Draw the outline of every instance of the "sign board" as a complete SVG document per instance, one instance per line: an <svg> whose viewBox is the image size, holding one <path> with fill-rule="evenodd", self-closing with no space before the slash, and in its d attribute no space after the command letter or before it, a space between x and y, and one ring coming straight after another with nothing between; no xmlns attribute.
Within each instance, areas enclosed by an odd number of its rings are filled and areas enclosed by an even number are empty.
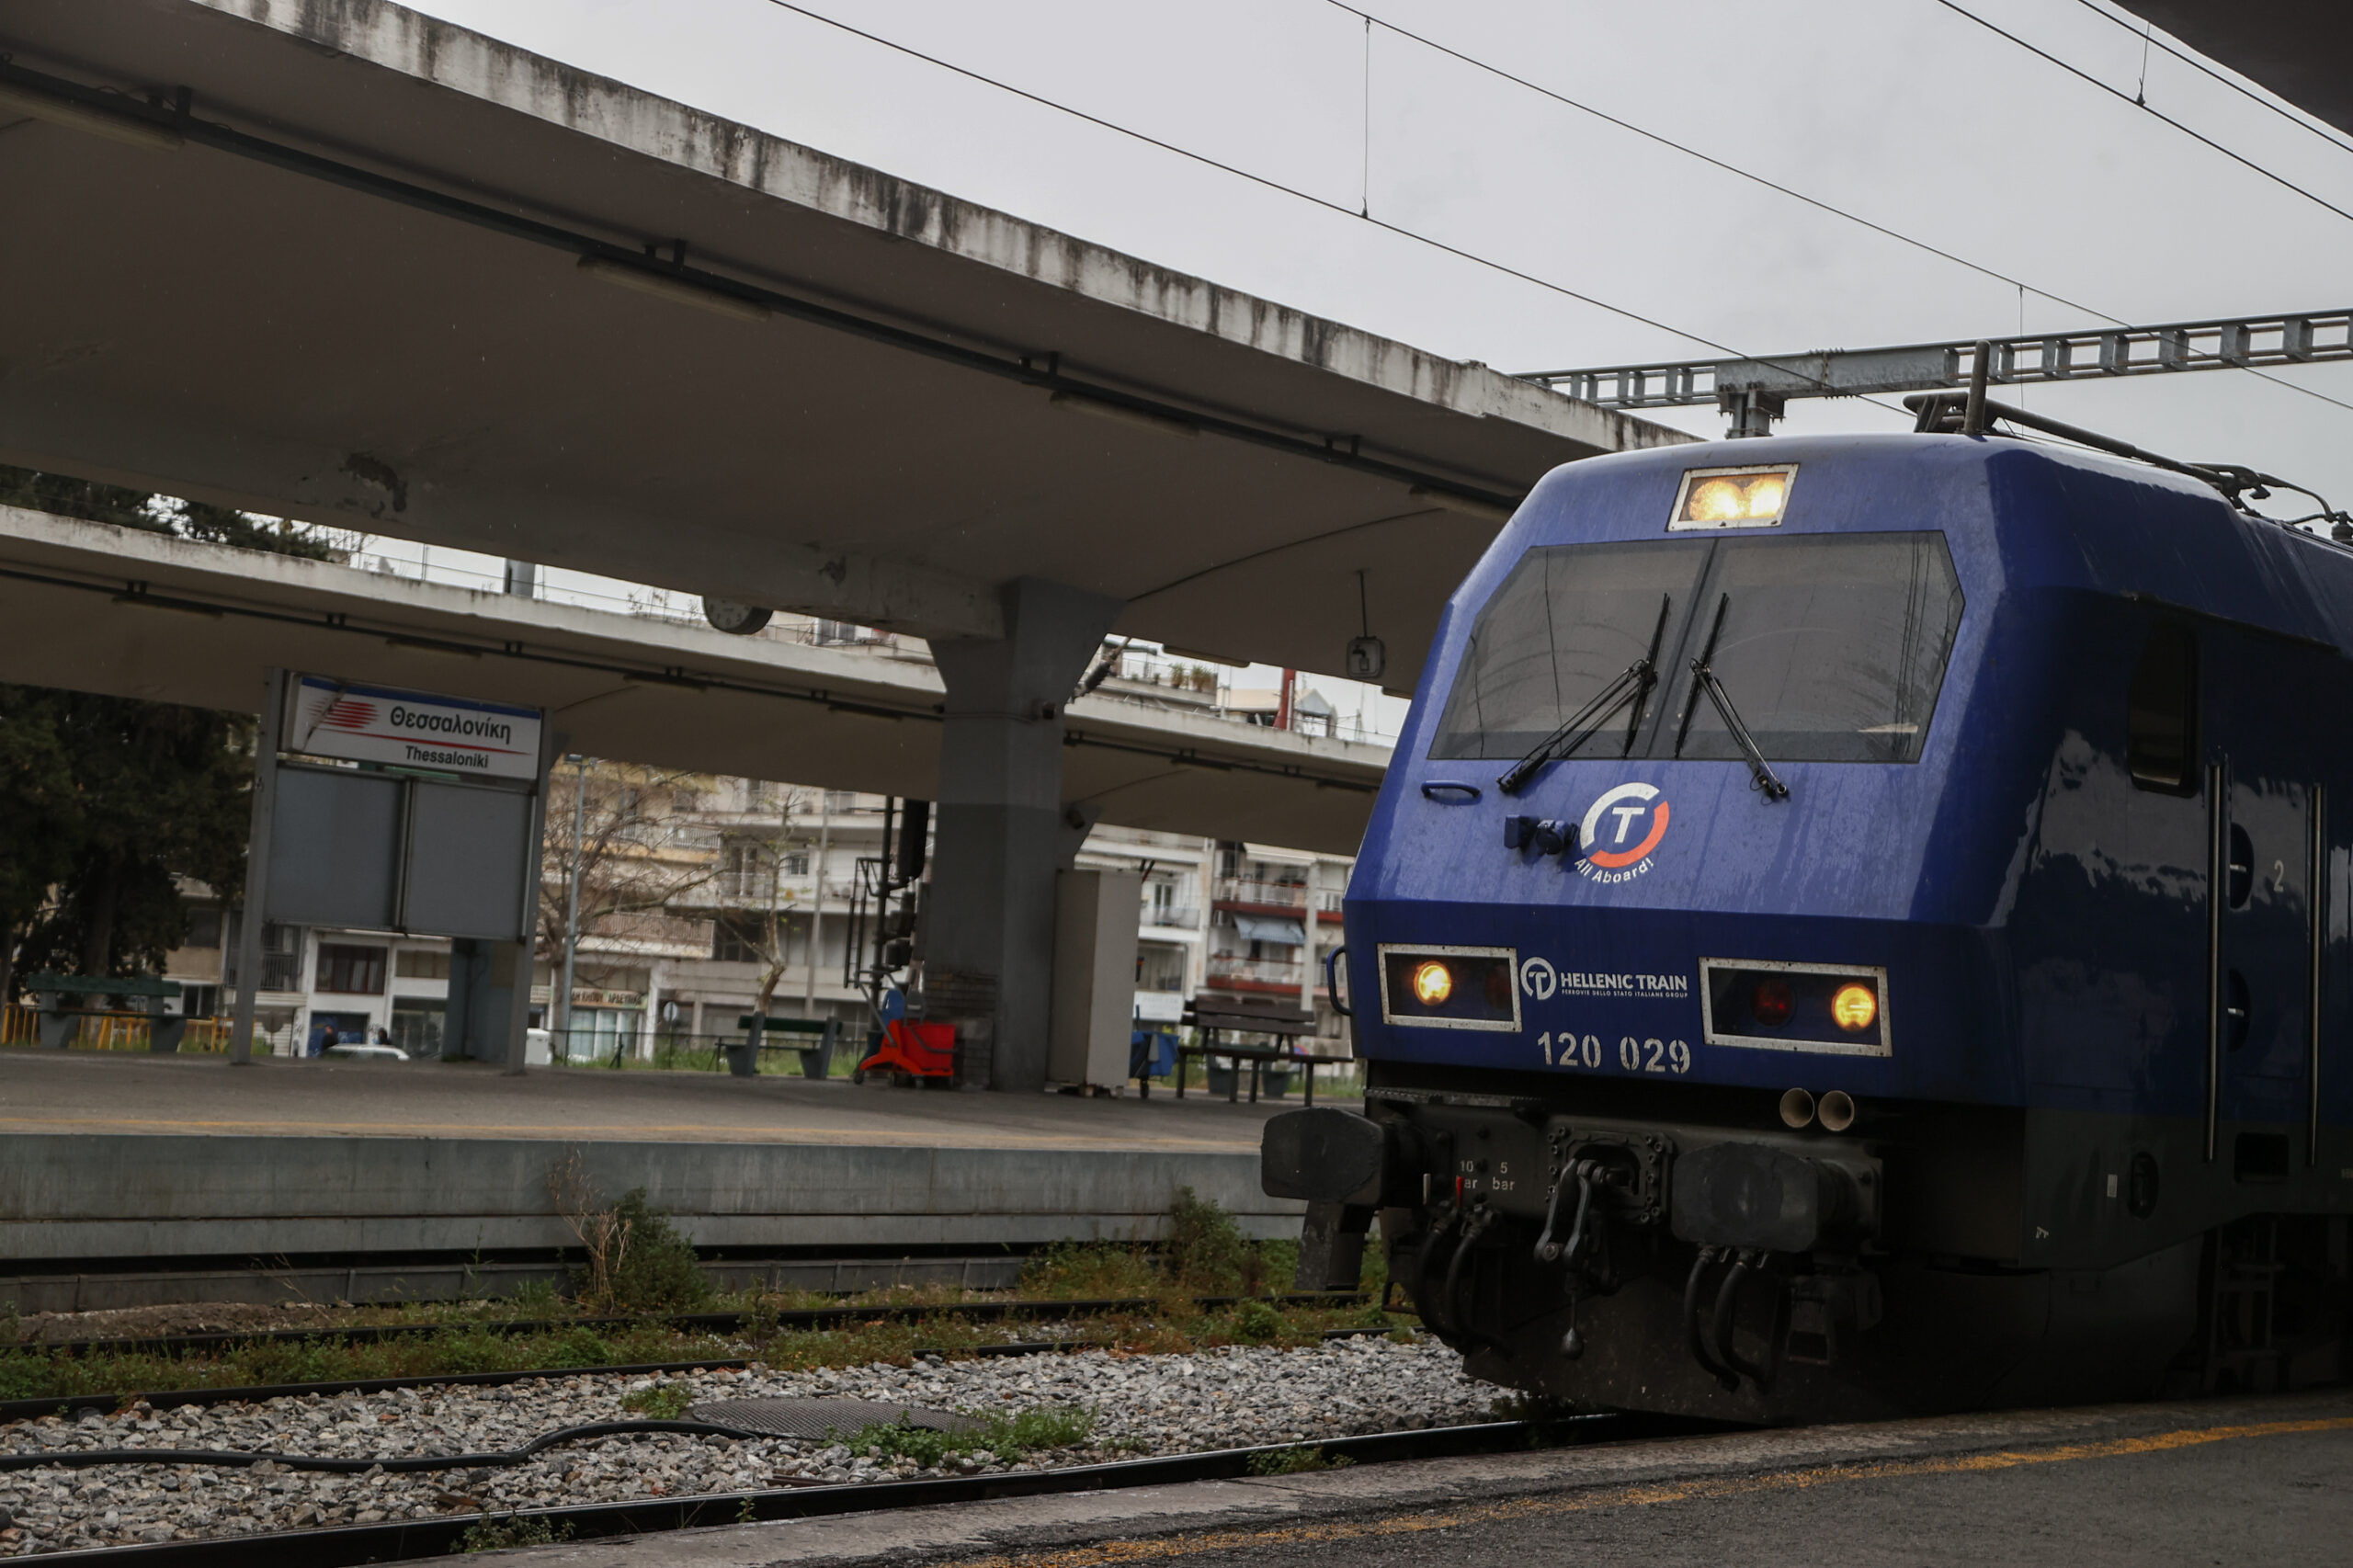
<svg viewBox="0 0 2353 1568"><path fill-rule="evenodd" d="M447 770L477 777L535 781L540 774L542 715L539 710L357 684L305 674L290 682L280 746L284 751L334 759Z"/></svg>

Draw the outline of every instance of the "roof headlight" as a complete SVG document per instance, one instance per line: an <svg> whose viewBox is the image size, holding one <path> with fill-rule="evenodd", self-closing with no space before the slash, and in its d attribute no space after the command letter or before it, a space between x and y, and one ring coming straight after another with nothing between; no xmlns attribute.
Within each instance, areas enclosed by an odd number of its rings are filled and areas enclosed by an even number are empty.
<svg viewBox="0 0 2353 1568"><path fill-rule="evenodd" d="M1785 512L1797 464L1782 464L1758 468L1694 470L1686 472L1667 528L1673 531L1729 528L1778 526Z"/></svg>

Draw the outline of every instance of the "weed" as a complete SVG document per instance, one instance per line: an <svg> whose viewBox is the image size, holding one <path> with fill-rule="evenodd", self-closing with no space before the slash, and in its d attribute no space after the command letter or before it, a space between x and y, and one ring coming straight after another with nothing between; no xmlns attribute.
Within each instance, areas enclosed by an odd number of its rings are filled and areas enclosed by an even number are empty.
<svg viewBox="0 0 2353 1568"><path fill-rule="evenodd" d="M1249 1275L1264 1272L1254 1246L1244 1236L1232 1216L1213 1201L1200 1200L1189 1186L1178 1187L1171 1207L1167 1238L1163 1249L1164 1269L1171 1281L1196 1294L1224 1295L1256 1293L1247 1282Z"/></svg>
<svg viewBox="0 0 2353 1568"><path fill-rule="evenodd" d="M632 1189L611 1208L598 1208L582 1155L575 1150L549 1170L547 1183L555 1206L582 1248L585 1265L575 1279L577 1299L592 1311L630 1312L697 1310L712 1300L712 1290L690 1242L664 1216L652 1209L643 1187Z"/></svg>
<svg viewBox="0 0 2353 1568"><path fill-rule="evenodd" d="M1085 1408L1040 1406L1012 1415L990 1415L976 1430L941 1431L896 1422L865 1428L847 1440L854 1452L876 1458L908 1458L927 1468L936 1467L950 1457L986 1449L1001 1460L1015 1460L1035 1450L1067 1449L1082 1444L1093 1429L1095 1415Z"/></svg>
<svg viewBox="0 0 2353 1568"><path fill-rule="evenodd" d="M1249 1289L1251 1294L1267 1291L1289 1292L1296 1289L1299 1261L1299 1243L1293 1240L1275 1239L1255 1244L1257 1267Z"/></svg>
<svg viewBox="0 0 2353 1568"><path fill-rule="evenodd" d="M508 1299L516 1316L528 1319L558 1317L564 1313L566 1307L555 1280L546 1278L535 1278L521 1281Z"/></svg>
<svg viewBox="0 0 2353 1568"><path fill-rule="evenodd" d="M1264 1451L1251 1456L1246 1466L1251 1474L1264 1476L1275 1476L1335 1470L1352 1466L1356 1461L1345 1455L1327 1455L1320 1447L1299 1446Z"/></svg>
<svg viewBox="0 0 2353 1568"><path fill-rule="evenodd" d="M1235 1338L1245 1343L1266 1344L1281 1337L1287 1326L1282 1313L1266 1301L1253 1299L1239 1303L1231 1314L1232 1333Z"/></svg>
<svg viewBox="0 0 2353 1568"><path fill-rule="evenodd" d="M513 1514L499 1516L487 1516L468 1528L458 1543L459 1552L470 1554L523 1547L554 1544L570 1539L573 1532L570 1523L556 1527L544 1517L526 1518Z"/></svg>
<svg viewBox="0 0 2353 1568"><path fill-rule="evenodd" d="M1154 1295L1162 1284L1148 1250L1131 1242L1095 1241L1061 1243L1030 1256L1023 1267L1017 1289L1031 1299L1120 1299Z"/></svg>
<svg viewBox="0 0 2353 1568"><path fill-rule="evenodd" d="M714 1294L691 1243L663 1215L650 1209L644 1189L637 1187L626 1195L612 1211L628 1229L631 1246L610 1273L611 1304L618 1310L631 1312L698 1311L707 1306Z"/></svg>
<svg viewBox="0 0 2353 1568"><path fill-rule="evenodd" d="M662 1420L679 1420L685 1418L693 1403L693 1393L689 1384L670 1381L625 1394L621 1403L622 1409L650 1419Z"/></svg>

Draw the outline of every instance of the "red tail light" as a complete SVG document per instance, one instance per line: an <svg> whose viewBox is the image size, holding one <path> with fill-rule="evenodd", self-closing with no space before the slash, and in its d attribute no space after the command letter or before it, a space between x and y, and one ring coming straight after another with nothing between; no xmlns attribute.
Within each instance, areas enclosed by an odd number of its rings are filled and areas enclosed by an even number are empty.
<svg viewBox="0 0 2353 1568"><path fill-rule="evenodd" d="M1757 1022L1769 1027L1786 1024L1793 1014L1794 995L1790 983L1778 977L1760 980L1755 986L1751 997L1751 1013Z"/></svg>

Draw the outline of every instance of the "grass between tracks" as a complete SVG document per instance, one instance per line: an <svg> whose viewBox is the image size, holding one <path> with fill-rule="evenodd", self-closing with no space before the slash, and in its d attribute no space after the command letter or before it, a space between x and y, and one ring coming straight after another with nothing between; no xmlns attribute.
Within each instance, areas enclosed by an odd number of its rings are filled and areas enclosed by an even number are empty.
<svg viewBox="0 0 2353 1568"><path fill-rule="evenodd" d="M1374 1255L1363 1283L1374 1304L1349 1307L1289 1306L1261 1298L1290 1290L1297 1249L1289 1242L1251 1243L1222 1210L1180 1192L1163 1244L1100 1243L1063 1245L1030 1257L1015 1295L1032 1300L1143 1299L1150 1305L1121 1312L1074 1318L1059 1325L973 1320L957 1309L1004 1295L940 1288L881 1291L846 1298L803 1292L716 1295L686 1270L692 1250L635 1196L611 1210L627 1220L656 1300L631 1299L631 1260L578 1276L577 1287L600 1282L588 1300L542 1288L510 1299L344 1309L304 1318L302 1326L324 1330L389 1324L435 1324L440 1331L371 1343L325 1337L288 1343L249 1342L189 1354L99 1350L74 1358L34 1344L0 1351L0 1400L119 1394L127 1401L148 1392L743 1358L792 1370L890 1362L904 1365L925 1351L954 1358L977 1347L1048 1335L1126 1354L1173 1353L1233 1345L1311 1345L1336 1327L1406 1330L1377 1306L1385 1279ZM620 1326L560 1320L599 1313L719 1309L748 1314L742 1333L686 1332L656 1318ZM775 1314L801 1308L847 1306L935 1308L912 1320L881 1317L819 1331L779 1325ZM557 1319L553 1327L529 1333L496 1333L499 1323ZM988 1434L1017 1448L1047 1446L1041 1434ZM647 1414L669 1414L664 1389L638 1401ZM1244 1298L1206 1311L1193 1301L1198 1295ZM0 1344L15 1337L0 1318ZM937 1434L908 1437L921 1448Z"/></svg>

